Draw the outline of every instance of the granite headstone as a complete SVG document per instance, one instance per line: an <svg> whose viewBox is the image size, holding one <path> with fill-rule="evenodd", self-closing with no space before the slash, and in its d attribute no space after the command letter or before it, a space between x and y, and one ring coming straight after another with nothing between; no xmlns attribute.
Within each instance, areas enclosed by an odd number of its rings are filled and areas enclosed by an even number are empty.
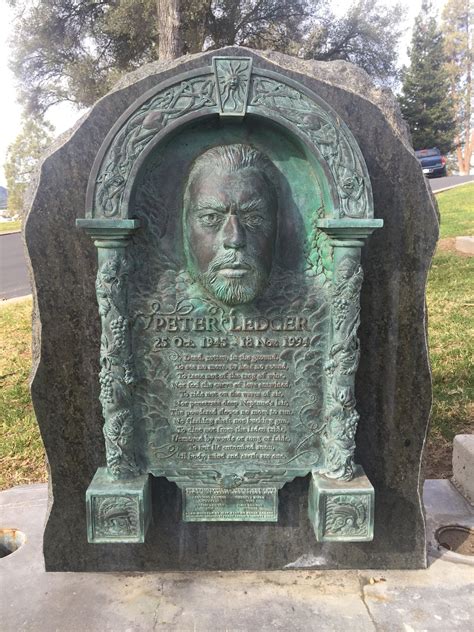
<svg viewBox="0 0 474 632"><path fill-rule="evenodd" d="M46 570L104 570L332 568L414 568L426 565L424 520L420 492L420 465L432 396L427 354L424 289L438 230L435 208L392 95L373 86L365 73L342 61L325 64L239 48L185 57L170 64L151 64L128 76L96 105L43 162L25 228L35 296L33 399L50 466L50 507L44 538Z"/></svg>

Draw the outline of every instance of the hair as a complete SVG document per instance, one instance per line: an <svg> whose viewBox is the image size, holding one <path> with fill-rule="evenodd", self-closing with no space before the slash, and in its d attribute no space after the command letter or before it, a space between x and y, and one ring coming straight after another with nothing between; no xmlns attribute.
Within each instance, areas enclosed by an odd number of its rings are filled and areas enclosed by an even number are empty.
<svg viewBox="0 0 474 632"><path fill-rule="evenodd" d="M279 173L277 169L270 159L261 151L246 144L234 144L230 145L223 145L214 147L201 154L193 163L188 176L184 197L184 205L186 209L189 203L189 191L193 182L201 173L205 169L213 167L219 171L225 171L231 173L236 172L242 169L252 169L258 172L266 182L268 186L275 203L278 203L279 177Z"/></svg>

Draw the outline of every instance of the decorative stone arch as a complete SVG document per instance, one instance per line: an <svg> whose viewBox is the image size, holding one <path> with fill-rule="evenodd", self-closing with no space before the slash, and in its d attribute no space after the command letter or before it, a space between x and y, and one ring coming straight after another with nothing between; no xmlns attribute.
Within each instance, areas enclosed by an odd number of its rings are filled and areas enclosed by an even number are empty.
<svg viewBox="0 0 474 632"><path fill-rule="evenodd" d="M139 220L129 216L135 181L148 156L173 133L191 123L218 116L224 119L262 118L280 126L315 158L324 173L331 200L330 208L325 208L325 216L315 221L315 226L329 237L332 248L332 278L330 340L327 351L329 388L341 401L333 400L326 416L336 416L339 421L328 428L324 439L332 456L323 470L311 469L313 476L310 492L310 517L318 540L371 540L373 533L373 488L353 459L358 415L355 410L354 383L359 354L357 334L360 310L359 299L362 280L360 253L366 237L384 222L374 218L371 184L366 165L354 136L330 106L305 86L281 74L255 67L250 57L213 57L212 64L177 76L160 84L143 95L124 112L105 139L93 165L89 181L86 202L86 218L76 222L94 238L99 264L96 286L102 327L101 348L101 402L103 406L107 469L100 468L87 492L89 542L120 542L143 541L150 515L147 472L142 472L135 456L132 379L133 362L127 298L128 266L126 248L131 236L140 226ZM361 517L356 529L333 534L329 522L338 511L338 503L348 502ZM101 523L102 499L118 498L116 505L129 517L118 531ZM121 405L117 407L113 394L114 383L120 383ZM329 495L333 499L332 515L324 509L332 504L324 498ZM112 362L108 350L112 344L116 350ZM327 480L334 481L335 488L327 487Z"/></svg>
<svg viewBox="0 0 474 632"><path fill-rule="evenodd" d="M130 198L135 177L150 152L170 134L186 124L215 116L226 118L258 117L269 120L285 129L311 152L321 164L329 183L333 205L331 218L373 219L373 204L370 180L362 154L352 133L330 106L306 87L280 74L253 66L251 57L214 57L212 65L187 72L160 84L143 95L124 112L105 139L94 163L89 181L86 205L86 218L128 219Z"/></svg>

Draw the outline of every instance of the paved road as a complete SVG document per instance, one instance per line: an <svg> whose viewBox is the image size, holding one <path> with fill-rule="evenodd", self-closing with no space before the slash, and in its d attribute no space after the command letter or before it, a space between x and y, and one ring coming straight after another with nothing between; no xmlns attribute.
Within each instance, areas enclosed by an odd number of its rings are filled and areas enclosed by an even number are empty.
<svg viewBox="0 0 474 632"><path fill-rule="evenodd" d="M474 181L474 176L447 176L449 177L434 178L430 178L429 181L433 192L449 187L468 182Z"/></svg>
<svg viewBox="0 0 474 632"><path fill-rule="evenodd" d="M3 235L0 234L0 300L31 294L31 291L27 271L25 256L20 232Z"/></svg>

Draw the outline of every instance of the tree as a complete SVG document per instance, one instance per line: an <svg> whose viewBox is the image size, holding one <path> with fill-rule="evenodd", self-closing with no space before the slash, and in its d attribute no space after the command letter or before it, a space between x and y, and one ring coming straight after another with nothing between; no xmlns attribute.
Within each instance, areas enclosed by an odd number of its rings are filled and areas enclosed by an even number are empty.
<svg viewBox="0 0 474 632"><path fill-rule="evenodd" d="M473 94L472 87L473 42L474 36L473 20L474 6L467 0L448 0L443 10L442 17L442 27L444 38L444 48L446 59L446 70L449 78L450 94L454 104L456 119L456 156L459 170L461 174L469 174L471 160L474 150L474 129L472 99Z"/></svg>
<svg viewBox="0 0 474 632"><path fill-rule="evenodd" d="M402 95L399 99L402 113L410 128L415 149L438 147L443 154L448 152L454 147L455 127L453 104L449 94L449 82L446 70L442 35L431 12L431 6L427 0L423 0L420 14L416 18L409 52L410 66L402 71Z"/></svg>
<svg viewBox="0 0 474 632"><path fill-rule="evenodd" d="M313 27L303 49L304 57L325 61L341 59L351 62L363 68L369 73L383 82L388 82L398 76L396 65L398 44L402 30L402 9L400 4L396 3L391 6L381 5L375 0L358 0L348 8L345 17L337 19L326 7L318 12L313 21Z"/></svg>
<svg viewBox="0 0 474 632"><path fill-rule="evenodd" d="M324 0L63 0L8 0L17 10L16 30L14 34L12 68L19 80L20 96L28 112L43 114L52 104L67 100L81 106L89 106L110 89L120 75L155 59L171 59L183 54L211 50L229 45L240 45L292 53L319 60L345 59L358 63L373 75L383 80L395 74L394 62L400 30L394 24L398 23L399 8L385 9L379 0L356 0L346 17L336 20Z"/></svg>
<svg viewBox="0 0 474 632"><path fill-rule="evenodd" d="M23 117L22 130L13 143L9 146L4 167L8 191L8 210L12 213L22 213L23 209L24 195L34 170L41 156L52 143L54 127L48 123L31 117Z"/></svg>

